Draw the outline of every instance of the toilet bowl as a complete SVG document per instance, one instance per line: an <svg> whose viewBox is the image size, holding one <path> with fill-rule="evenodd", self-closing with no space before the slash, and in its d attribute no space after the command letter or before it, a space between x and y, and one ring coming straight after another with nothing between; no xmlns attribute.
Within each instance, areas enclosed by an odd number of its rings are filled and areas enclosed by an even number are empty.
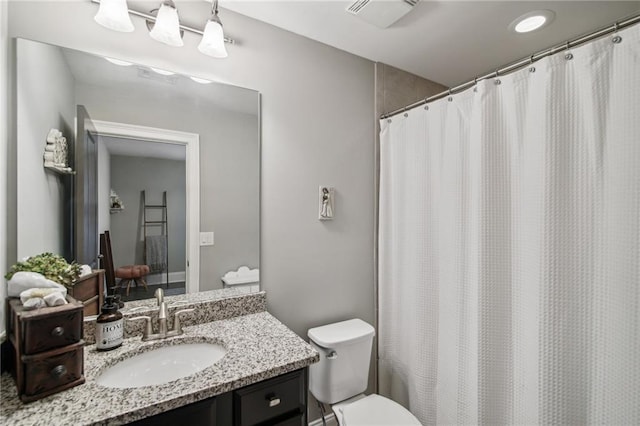
<svg viewBox="0 0 640 426"><path fill-rule="evenodd" d="M368 384L369 367L373 340L375 330L371 325L359 319L354 319L309 329L308 334L311 346L320 353L320 362L309 366L309 390L319 402L330 404L340 426L372 426L376 425L403 426L420 426L418 419L401 405L385 397L376 394L368 395L363 394Z"/></svg>

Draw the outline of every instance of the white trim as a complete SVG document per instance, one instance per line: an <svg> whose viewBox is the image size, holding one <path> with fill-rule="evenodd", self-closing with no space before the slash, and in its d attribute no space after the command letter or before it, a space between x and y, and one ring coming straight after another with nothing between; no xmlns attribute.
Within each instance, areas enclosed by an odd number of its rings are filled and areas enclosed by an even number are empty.
<svg viewBox="0 0 640 426"><path fill-rule="evenodd" d="M146 281L148 285L157 285L166 283L166 276L167 276L165 272L160 272L156 273L153 273L146 276ZM186 271L178 271L176 272L169 272L168 277L169 275L169 283L180 282L186 282Z"/></svg>
<svg viewBox="0 0 640 426"><path fill-rule="evenodd" d="M337 420L334 413L332 413L325 415L325 421L327 426L339 426L337 422ZM314 420L310 422L308 422L308 426L323 426L322 418L321 417L319 418Z"/></svg>
<svg viewBox="0 0 640 426"><path fill-rule="evenodd" d="M200 251L199 241L200 223L200 180L199 147L199 134L130 124L96 120L92 120L96 130L100 135L124 138L146 140L157 142L184 145L186 150L186 158L185 162L186 170L186 245L187 249L186 258L186 293L195 293L199 291Z"/></svg>

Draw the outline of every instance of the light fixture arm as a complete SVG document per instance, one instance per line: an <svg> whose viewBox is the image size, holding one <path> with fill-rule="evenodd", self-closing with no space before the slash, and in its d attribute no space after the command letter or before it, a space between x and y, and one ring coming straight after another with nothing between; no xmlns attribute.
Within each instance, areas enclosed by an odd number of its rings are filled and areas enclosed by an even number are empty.
<svg viewBox="0 0 640 426"><path fill-rule="evenodd" d="M128 12L131 15L140 17L144 19L149 20L155 23L156 17L150 14L129 9ZM199 29L184 25L180 24L179 26L181 30L187 31L195 34L202 35L204 34L204 31ZM224 42L230 44L236 44L236 40L224 36ZM91 2L96 4L100 4L100 0L90 0Z"/></svg>
<svg viewBox="0 0 640 426"><path fill-rule="evenodd" d="M212 3L211 15L209 19L209 21L213 21L218 23L221 26L223 26L221 21L218 16L218 0L213 0Z"/></svg>

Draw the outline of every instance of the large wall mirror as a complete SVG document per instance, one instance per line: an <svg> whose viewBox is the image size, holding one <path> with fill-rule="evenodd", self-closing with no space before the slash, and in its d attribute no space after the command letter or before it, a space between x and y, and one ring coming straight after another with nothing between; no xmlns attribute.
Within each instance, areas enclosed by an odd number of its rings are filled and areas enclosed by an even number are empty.
<svg viewBox="0 0 640 426"><path fill-rule="evenodd" d="M161 286L169 294L232 288L252 291L259 288L260 94L254 91L29 40L16 39L17 162L17 254L19 259L48 251L91 264L99 251L98 234L109 230L114 266L148 265L147 289L132 282L129 297L122 291L125 301L153 297L154 286ZM46 139L51 129L58 129L68 141L70 165L77 173L73 176L43 168Z"/></svg>

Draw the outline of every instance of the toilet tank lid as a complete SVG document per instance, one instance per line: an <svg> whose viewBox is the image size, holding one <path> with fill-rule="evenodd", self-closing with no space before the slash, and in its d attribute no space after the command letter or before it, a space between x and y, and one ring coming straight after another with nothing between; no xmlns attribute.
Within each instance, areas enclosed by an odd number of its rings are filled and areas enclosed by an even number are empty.
<svg viewBox="0 0 640 426"><path fill-rule="evenodd" d="M372 337L375 333L374 329L371 325L360 319L353 319L344 321L318 327L312 328L308 330L308 337L315 343L323 347L331 347L343 343L351 343Z"/></svg>

